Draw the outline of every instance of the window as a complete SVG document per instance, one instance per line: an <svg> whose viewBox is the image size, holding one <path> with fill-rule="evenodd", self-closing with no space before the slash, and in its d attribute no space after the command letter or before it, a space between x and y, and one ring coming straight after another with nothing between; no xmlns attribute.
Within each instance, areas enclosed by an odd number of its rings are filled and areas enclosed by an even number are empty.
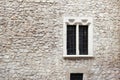
<svg viewBox="0 0 120 80"><path fill-rule="evenodd" d="M70 80L83 80L83 73L71 73L70 76Z"/></svg>
<svg viewBox="0 0 120 80"><path fill-rule="evenodd" d="M76 25L67 25L67 53L68 55L72 55L76 54Z"/></svg>
<svg viewBox="0 0 120 80"><path fill-rule="evenodd" d="M75 67L67 69L66 73L66 77L65 80L88 80L88 75L89 77L88 73L89 69L87 65L83 66L84 65L79 66L79 68L73 68Z"/></svg>
<svg viewBox="0 0 120 80"><path fill-rule="evenodd" d="M63 25L64 29L64 32L63 30L64 34L64 57L93 57L93 44L92 40L93 42L93 36L92 38L93 34L93 27L92 18L88 18L74 17L68 18L70 17L65 17L64 22L64 27Z"/></svg>
<svg viewBox="0 0 120 80"><path fill-rule="evenodd" d="M88 55L88 26L86 24L85 26L81 25L79 27L79 54L82 55Z"/></svg>

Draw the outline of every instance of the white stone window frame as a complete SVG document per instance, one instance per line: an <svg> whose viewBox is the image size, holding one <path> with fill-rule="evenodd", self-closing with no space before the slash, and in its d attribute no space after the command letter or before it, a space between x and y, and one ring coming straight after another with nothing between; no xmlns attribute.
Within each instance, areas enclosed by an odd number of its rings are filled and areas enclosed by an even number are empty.
<svg viewBox="0 0 120 80"><path fill-rule="evenodd" d="M73 73L82 73L83 75L83 80L88 80L88 75L89 77L88 72L89 71L88 68L86 66L82 66L79 68L70 68L66 73L66 80L70 80L70 74Z"/></svg>
<svg viewBox="0 0 120 80"><path fill-rule="evenodd" d="M64 52L63 57L93 57L93 21L92 17L64 17L63 24L63 38L64 36L63 40L64 48L63 46L64 49L63 54ZM80 55L79 52L79 36L78 31L79 33L78 29L79 25L88 25L88 55ZM76 27L76 55L67 55L67 25L76 25L77 29Z"/></svg>

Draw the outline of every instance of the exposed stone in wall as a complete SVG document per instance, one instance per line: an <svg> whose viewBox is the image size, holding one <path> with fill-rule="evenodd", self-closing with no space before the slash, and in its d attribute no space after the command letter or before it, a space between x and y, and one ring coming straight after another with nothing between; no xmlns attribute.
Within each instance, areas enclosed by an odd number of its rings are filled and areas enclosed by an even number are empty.
<svg viewBox="0 0 120 80"><path fill-rule="evenodd" d="M0 80L66 80L66 73L72 68L81 68L81 66L83 66L87 67L88 71L86 79L89 80L119 80L120 78L120 22L120 1L118 0L0 0ZM94 58L90 58L68 59L64 59L62 55L63 55L63 17L66 16L75 16L75 17L79 16L86 17L84 16L93 17L94 23L94 54Z"/></svg>
<svg viewBox="0 0 120 80"><path fill-rule="evenodd" d="M57 2L59 0L17 0L21 2L23 1L28 2Z"/></svg>

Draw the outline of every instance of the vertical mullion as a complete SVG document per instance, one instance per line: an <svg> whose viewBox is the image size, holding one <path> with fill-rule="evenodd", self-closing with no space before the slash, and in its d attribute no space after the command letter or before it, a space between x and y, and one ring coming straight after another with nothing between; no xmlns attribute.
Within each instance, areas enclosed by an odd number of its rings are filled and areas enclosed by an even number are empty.
<svg viewBox="0 0 120 80"><path fill-rule="evenodd" d="M79 55L79 24L77 24L76 27L76 55Z"/></svg>

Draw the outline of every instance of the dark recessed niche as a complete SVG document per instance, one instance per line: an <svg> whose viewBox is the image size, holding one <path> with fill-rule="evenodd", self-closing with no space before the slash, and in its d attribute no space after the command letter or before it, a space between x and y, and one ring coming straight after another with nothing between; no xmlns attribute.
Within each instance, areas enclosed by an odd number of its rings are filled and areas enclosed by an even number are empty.
<svg viewBox="0 0 120 80"><path fill-rule="evenodd" d="M80 55L88 55L88 26L86 25L80 25L79 28L79 42L80 40L79 45L79 49Z"/></svg>
<svg viewBox="0 0 120 80"><path fill-rule="evenodd" d="M71 73L70 76L70 80L83 80L83 73Z"/></svg>
<svg viewBox="0 0 120 80"><path fill-rule="evenodd" d="M67 25L67 55L76 55L76 25Z"/></svg>

